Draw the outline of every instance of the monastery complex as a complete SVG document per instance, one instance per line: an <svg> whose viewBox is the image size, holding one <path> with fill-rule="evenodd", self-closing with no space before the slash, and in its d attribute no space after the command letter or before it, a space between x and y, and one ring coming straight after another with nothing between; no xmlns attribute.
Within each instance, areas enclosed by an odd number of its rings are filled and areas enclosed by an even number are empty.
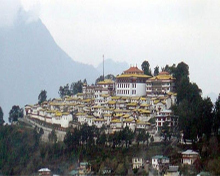
<svg viewBox="0 0 220 176"><path fill-rule="evenodd" d="M145 129L151 132L157 133L166 121L170 127L174 127L177 125L178 121L177 117L173 115L170 107L176 103L175 80L168 72L161 72L156 76L152 77L144 74L144 72L136 67L130 67L129 69L124 71L121 75L117 76L115 81L109 79L98 82L96 85L90 85L84 84L82 93L79 93L73 96L67 96L62 99L60 98L55 98L49 101L46 101L41 104L31 105L26 105L24 111L25 117L40 123L52 124L57 129L65 131L68 127L81 127L79 126L86 123L90 126L94 125L99 128L106 127L106 132L111 133L122 130L124 127L128 126L131 130L140 129ZM154 120L152 124L152 119Z"/></svg>

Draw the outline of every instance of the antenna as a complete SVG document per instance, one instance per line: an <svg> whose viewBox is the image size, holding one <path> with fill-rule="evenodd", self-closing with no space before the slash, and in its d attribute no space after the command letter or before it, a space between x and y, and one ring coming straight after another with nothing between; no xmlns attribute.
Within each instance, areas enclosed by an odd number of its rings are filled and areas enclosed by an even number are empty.
<svg viewBox="0 0 220 176"><path fill-rule="evenodd" d="M103 55L103 82L104 80L104 53Z"/></svg>

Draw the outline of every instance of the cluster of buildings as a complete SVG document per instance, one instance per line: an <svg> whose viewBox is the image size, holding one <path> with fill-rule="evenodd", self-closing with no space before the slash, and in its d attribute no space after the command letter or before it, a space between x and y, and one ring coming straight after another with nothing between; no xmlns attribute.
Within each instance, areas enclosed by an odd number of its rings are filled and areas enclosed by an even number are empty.
<svg viewBox="0 0 220 176"><path fill-rule="evenodd" d="M169 157L161 155L156 155L151 158L151 165L153 169L159 173L163 173L164 176L180 176L179 165L187 165L189 166L195 164L196 161L200 159L199 153L192 150L188 150L181 152L180 161L180 162L182 162L177 165L172 165L172 162L171 162ZM135 169L144 168L146 164L149 164L149 162L144 160L142 157L133 157L132 160L132 168Z"/></svg>
<svg viewBox="0 0 220 176"><path fill-rule="evenodd" d="M144 74L143 71L134 66L125 71L120 75L117 76L115 81L111 80L104 80L99 82L95 85L90 85L84 84L82 93L79 93L71 97L67 96L62 99L60 98L55 98L49 101L46 101L41 104L31 105L26 105L24 109L24 114L29 118L45 123L52 124L61 129L67 128L71 126L75 127L86 123L90 126L94 125L100 128L104 126L108 127L110 133L113 133L122 129L127 126L132 130L139 129L153 129L149 119L155 118L156 126L153 126L157 133L161 129L166 121L169 127L177 126L178 121L177 117L173 115L172 111L169 108L176 103L175 80L168 72L162 72L158 75L153 77Z"/></svg>

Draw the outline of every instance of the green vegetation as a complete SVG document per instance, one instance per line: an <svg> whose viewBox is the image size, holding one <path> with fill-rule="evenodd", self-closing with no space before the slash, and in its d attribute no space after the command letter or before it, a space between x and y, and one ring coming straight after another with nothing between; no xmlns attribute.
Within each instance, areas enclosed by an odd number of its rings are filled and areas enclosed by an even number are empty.
<svg viewBox="0 0 220 176"><path fill-rule="evenodd" d="M0 105L0 125L1 127L4 123L4 117L3 119L4 114L2 109Z"/></svg>
<svg viewBox="0 0 220 176"><path fill-rule="evenodd" d="M157 76L159 73L159 66L156 66L154 69L154 76Z"/></svg>
<svg viewBox="0 0 220 176"><path fill-rule="evenodd" d="M41 91L38 97L38 104L40 104L47 100L47 94L46 90L41 90Z"/></svg>
<svg viewBox="0 0 220 176"><path fill-rule="evenodd" d="M200 160L196 162L193 173L203 170L208 170L214 175L220 175L219 129L220 125L220 95L213 106L210 98L202 98L202 92L199 88L196 83L191 83L189 77L189 66L182 62L177 65L170 66L166 65L162 70L171 73L176 80L177 104L172 107L174 114L179 117L178 130L184 133L184 139L192 139L193 143L192 146L177 145L177 146L170 145L171 143L170 138L173 133L165 122L162 130L162 134L165 139L163 143L154 143L154 138L144 130L137 130L133 132L127 126L121 131L106 135L104 127L99 129L94 126L83 125L78 128L70 128L66 134L63 142L58 142L56 133L54 129L48 136L49 143L45 143L40 140L41 136L45 131L36 127L32 129L19 121L17 126L1 126L4 122L2 108L0 108L0 174L9 175L26 175L36 173L39 168L43 167L47 167L59 174L67 174L70 168L74 168L74 163L85 161L89 161L95 174L100 174L102 169L106 167L112 169L114 174L123 175L127 174L127 170L131 168L130 164L132 156L140 156L149 160L153 156L159 154L164 154L170 157L173 164L180 164L180 157L178 152L189 148L189 147L199 152L201 156ZM82 87L86 80L82 82L80 81L71 84L71 87L67 84L59 89L60 98L82 92ZM23 117L23 111L20 107L15 105L9 112L9 121L13 122L17 121L19 117ZM142 62L142 69L145 74L152 75L148 61ZM41 104L47 98L45 89L39 94L38 103ZM188 167L181 167L182 171L187 174L191 174ZM158 65L154 70L154 75L157 75L159 71ZM100 77L95 82L102 81L104 77ZM150 122L155 124L155 118L151 118ZM109 79L113 79L111 75L107 75Z"/></svg>
<svg viewBox="0 0 220 176"><path fill-rule="evenodd" d="M144 60L141 66L142 70L143 70L145 75L149 75L152 76L152 72L151 71L149 62L145 60L145 62Z"/></svg>
<svg viewBox="0 0 220 176"><path fill-rule="evenodd" d="M9 121L10 123L15 122L19 121L18 120L18 118L22 118L23 116L23 109L18 106L19 105L14 105L10 111L9 114Z"/></svg>
<svg viewBox="0 0 220 176"><path fill-rule="evenodd" d="M115 80L115 76L111 74L109 74L105 76L103 80L103 75L100 76L96 79L95 84L96 84L101 81L104 81L104 79L108 79Z"/></svg>
<svg viewBox="0 0 220 176"><path fill-rule="evenodd" d="M78 93L82 93L82 89L83 83L80 79L78 82L73 82L70 87L69 84L67 84L64 86L60 86L59 90L58 92L61 98L66 97L64 96L69 96L74 95ZM84 83L86 83L86 79L85 78Z"/></svg>

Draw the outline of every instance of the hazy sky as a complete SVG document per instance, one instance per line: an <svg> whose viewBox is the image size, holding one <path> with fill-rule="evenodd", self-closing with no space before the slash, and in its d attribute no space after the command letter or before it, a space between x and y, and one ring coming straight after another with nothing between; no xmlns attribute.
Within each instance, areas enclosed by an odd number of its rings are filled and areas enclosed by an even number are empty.
<svg viewBox="0 0 220 176"><path fill-rule="evenodd" d="M43 22L51 33L58 45L75 60L96 66L102 61L102 55L104 54L106 58L110 58L116 61L125 61L129 64L140 66L144 60L148 60L153 69L157 64L161 67L167 64L179 63L183 61L189 65L191 81L196 82L202 89L205 95L211 92L218 94L220 91L220 74L219 70L220 64L220 0L188 0L159 0L145 0L141 1L127 0L31 0L5 0L0 4L6 4L0 8L3 15L0 15L0 26L11 25L15 14L20 6L32 14L30 21L39 17Z"/></svg>

